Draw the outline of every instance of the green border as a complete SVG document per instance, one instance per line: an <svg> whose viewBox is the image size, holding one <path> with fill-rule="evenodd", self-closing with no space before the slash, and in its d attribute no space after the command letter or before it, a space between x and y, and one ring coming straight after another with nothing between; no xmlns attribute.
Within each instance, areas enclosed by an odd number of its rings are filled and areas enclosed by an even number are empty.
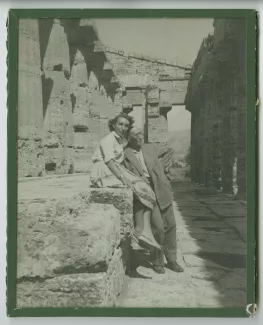
<svg viewBox="0 0 263 325"><path fill-rule="evenodd" d="M257 220L256 211L256 143L255 139L256 125L255 99L256 95L256 54L255 49L257 44L255 29L257 25L257 12L251 9L247 10L239 9L235 10L189 9L178 10L170 9L64 9L13 9L9 12L8 23L8 82L7 86L8 92L7 104L8 108L8 143L7 166L8 173L7 178L7 210L8 214L7 225L7 315L11 317L75 316L134 317L247 317L246 308L208 308L76 308L34 308L16 309L16 268L17 224L16 219L17 211L17 116L18 68L18 19L23 18L145 18L247 18L247 142L247 216L247 304L255 302L256 233L255 229Z"/></svg>

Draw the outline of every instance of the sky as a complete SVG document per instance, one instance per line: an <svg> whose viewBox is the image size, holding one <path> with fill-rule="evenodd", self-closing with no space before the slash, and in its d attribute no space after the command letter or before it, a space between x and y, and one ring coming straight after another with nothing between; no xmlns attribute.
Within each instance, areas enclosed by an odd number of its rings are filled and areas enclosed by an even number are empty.
<svg viewBox="0 0 263 325"><path fill-rule="evenodd" d="M107 46L122 50L127 54L131 52L149 56L155 58L159 58L186 64L192 64L196 57L203 39L209 34L213 32L213 19L168 19L164 18L152 19L96 19L95 23L102 43ZM190 113L185 110L183 106L172 108L168 115L168 122L169 130L173 131L175 130L190 129Z"/></svg>

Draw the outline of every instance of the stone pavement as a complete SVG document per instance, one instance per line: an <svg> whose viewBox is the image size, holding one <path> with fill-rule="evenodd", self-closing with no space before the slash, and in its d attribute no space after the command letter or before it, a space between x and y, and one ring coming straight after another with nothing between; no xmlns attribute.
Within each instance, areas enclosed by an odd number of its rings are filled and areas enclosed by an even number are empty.
<svg viewBox="0 0 263 325"><path fill-rule="evenodd" d="M173 183L175 216L177 223L179 263L185 268L185 272L178 274L166 269L166 274L162 275L156 274L147 263L147 256L141 257L142 262L136 272L126 279L126 286L119 300L119 305L125 307L216 307L245 307L246 301L246 203L235 200L230 196L198 192L192 184L186 183Z"/></svg>

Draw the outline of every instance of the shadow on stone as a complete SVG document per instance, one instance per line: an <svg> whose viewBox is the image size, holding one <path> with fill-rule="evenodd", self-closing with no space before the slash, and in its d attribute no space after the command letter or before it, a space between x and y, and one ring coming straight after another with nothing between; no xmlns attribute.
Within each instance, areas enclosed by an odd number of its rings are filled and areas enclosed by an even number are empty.
<svg viewBox="0 0 263 325"><path fill-rule="evenodd" d="M244 307L246 303L246 242L243 237L239 236L236 230L228 224L233 221L234 217L238 219L236 223L246 233L246 225L243 215L246 215L246 209L234 199L218 194L213 196L202 193L201 199L191 183L172 183L175 203L174 209L176 218L178 223L178 236L180 240L180 249L182 252L186 267L190 273L197 291L200 296L200 307ZM237 213L240 217L236 217Z"/></svg>
<svg viewBox="0 0 263 325"><path fill-rule="evenodd" d="M224 267L233 269L238 268L245 268L246 266L246 259L244 255L228 253L222 253L212 252L214 253L206 252L201 252L196 254L198 255L198 256L205 259L205 260L209 260L215 263Z"/></svg>

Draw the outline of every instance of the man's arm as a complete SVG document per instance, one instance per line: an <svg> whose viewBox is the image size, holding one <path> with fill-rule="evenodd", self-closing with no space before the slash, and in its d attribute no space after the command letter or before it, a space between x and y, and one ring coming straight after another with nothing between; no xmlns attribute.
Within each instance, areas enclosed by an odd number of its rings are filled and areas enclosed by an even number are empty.
<svg viewBox="0 0 263 325"><path fill-rule="evenodd" d="M155 143L154 148L158 158L160 161L163 167L164 171L166 175L169 173L169 169L172 165L173 164L174 150L166 145L156 145Z"/></svg>

